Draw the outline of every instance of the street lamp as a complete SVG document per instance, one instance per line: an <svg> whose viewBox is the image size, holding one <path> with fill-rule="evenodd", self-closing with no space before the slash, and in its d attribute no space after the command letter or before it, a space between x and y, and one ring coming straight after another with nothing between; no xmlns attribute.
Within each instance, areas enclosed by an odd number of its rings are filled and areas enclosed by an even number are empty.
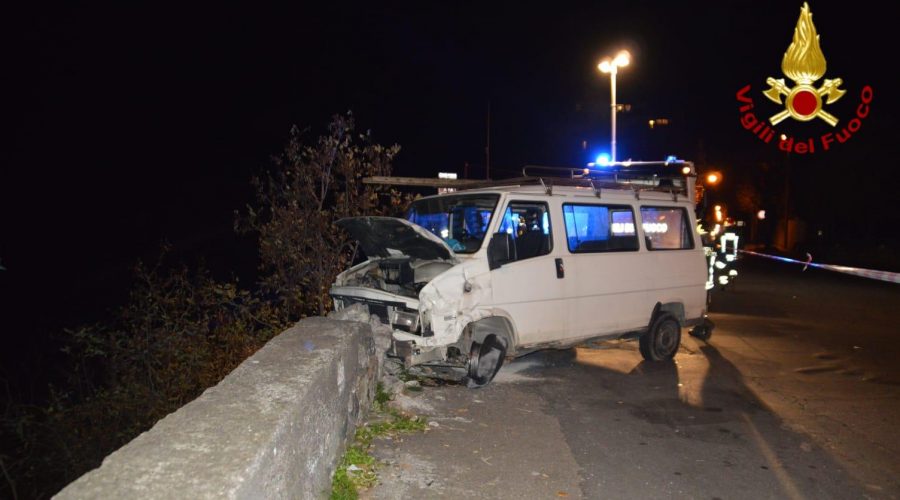
<svg viewBox="0 0 900 500"><path fill-rule="evenodd" d="M618 68L627 66L630 62L631 57L628 51L622 50L612 59L606 58L599 63L598 68L601 72L610 74L611 86L611 162L616 162L616 114L617 110L616 95L616 77Z"/></svg>
<svg viewBox="0 0 900 500"><path fill-rule="evenodd" d="M789 244L790 238L790 230L789 226L790 220L790 179L791 173L790 154L788 150L785 150L785 177L784 200L784 245L786 254L790 252L790 248ZM785 142L788 138L786 134L780 134L780 141Z"/></svg>

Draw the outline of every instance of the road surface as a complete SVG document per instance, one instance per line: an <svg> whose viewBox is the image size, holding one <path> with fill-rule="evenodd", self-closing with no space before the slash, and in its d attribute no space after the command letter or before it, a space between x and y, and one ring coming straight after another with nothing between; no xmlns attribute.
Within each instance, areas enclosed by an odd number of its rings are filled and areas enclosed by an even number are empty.
<svg viewBox="0 0 900 500"><path fill-rule="evenodd" d="M741 261L739 278L733 289L716 293L711 309L717 328L708 344L685 335L674 363L644 363L634 342L619 341L567 350L538 352L507 364L492 384L476 391L455 385L428 387L398 397L396 403L430 419L428 432L375 442L374 453L382 462L379 485L361 494L363 498L795 498L897 498L900 494L900 387L900 330L894 316L900 312L900 286L813 270L802 272L800 266L747 258Z"/></svg>

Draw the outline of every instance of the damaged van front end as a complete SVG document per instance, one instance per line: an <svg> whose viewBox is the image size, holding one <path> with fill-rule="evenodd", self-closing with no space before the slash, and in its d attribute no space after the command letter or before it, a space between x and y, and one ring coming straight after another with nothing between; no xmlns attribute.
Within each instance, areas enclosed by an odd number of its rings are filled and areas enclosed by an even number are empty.
<svg viewBox="0 0 900 500"><path fill-rule="evenodd" d="M428 364L464 367L466 348L465 330L467 325L486 315L477 305L490 293L487 266L467 257L458 255L438 236L407 220L387 217L358 217L339 220L338 225L346 230L359 242L367 260L339 274L330 291L336 310L361 303L383 323L390 325L393 331L391 348L388 354L401 359L406 367Z"/></svg>

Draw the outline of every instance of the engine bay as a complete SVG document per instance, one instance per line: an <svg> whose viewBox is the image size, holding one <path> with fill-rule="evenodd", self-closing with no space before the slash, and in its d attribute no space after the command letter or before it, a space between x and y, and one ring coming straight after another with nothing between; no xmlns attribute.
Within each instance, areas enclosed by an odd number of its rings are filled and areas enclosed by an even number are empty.
<svg viewBox="0 0 900 500"><path fill-rule="evenodd" d="M409 257L404 256L377 260L347 276L342 284L346 286L356 286L376 289L407 297L418 298L419 293L424 286L438 275L452 267L452 263L441 261L430 261L414 260Z"/></svg>

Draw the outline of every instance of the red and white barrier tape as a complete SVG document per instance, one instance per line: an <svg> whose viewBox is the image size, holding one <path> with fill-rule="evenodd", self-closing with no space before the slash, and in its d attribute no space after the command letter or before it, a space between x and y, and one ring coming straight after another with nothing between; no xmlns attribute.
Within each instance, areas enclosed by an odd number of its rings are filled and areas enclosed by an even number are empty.
<svg viewBox="0 0 900 500"><path fill-rule="evenodd" d="M808 267L814 267L831 271L894 283L900 283L900 273L843 266L828 264L812 263L810 254L807 254L808 261L801 261L784 257L760 253L747 250L738 250L742 253L792 263L800 264L804 265L804 270Z"/></svg>

